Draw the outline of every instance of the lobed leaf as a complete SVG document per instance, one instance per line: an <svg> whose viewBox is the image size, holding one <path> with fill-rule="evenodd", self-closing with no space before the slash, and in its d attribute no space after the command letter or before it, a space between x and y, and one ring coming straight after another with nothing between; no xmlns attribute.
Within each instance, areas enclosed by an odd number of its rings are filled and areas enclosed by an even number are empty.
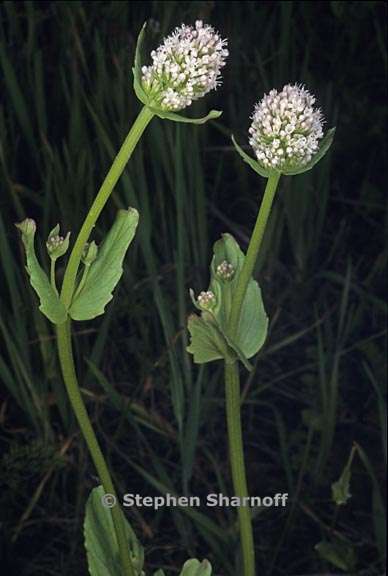
<svg viewBox="0 0 388 576"><path fill-rule="evenodd" d="M39 297L40 303L39 308L44 315L54 324L62 324L66 321L67 315L67 311L50 282L44 270L40 265L36 256L34 243L35 239L36 227L34 220L27 219L22 222L15 225L21 232L26 255L26 267L29 277L31 285Z"/></svg>
<svg viewBox="0 0 388 576"><path fill-rule="evenodd" d="M113 297L112 293L122 275L123 270L122 265L127 250L135 234L139 219L139 215L136 209L130 208L126 210L119 210L115 221L98 251L97 257L91 265L88 271L82 289L75 296L69 310L70 316L75 320L90 320L104 313L105 307Z"/></svg>

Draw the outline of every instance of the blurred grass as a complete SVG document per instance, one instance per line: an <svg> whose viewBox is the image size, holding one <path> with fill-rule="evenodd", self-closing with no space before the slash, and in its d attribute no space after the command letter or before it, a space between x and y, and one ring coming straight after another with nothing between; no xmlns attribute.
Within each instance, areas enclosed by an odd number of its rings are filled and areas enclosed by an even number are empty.
<svg viewBox="0 0 388 576"><path fill-rule="evenodd" d="M127 258L123 281L106 317L87 324L75 324L77 358L84 395L109 457L121 492L197 494L230 491L220 366L196 368L186 353L185 319L191 308L187 290L207 287L211 246L222 231L231 231L245 249L263 186L234 153L229 138L232 131L244 142L254 102L267 90L287 82L304 82L316 93L329 125L338 125L333 152L308 175L283 179L257 271L271 321L270 337L244 384L244 428L251 494L290 493L289 509L257 511L255 525L259 569L266 574L318 573L330 569L313 549L318 540L340 536L357 551L357 574L380 574L383 568L385 535L382 487L386 472L385 329L384 273L388 255L383 232L386 216L384 186L386 73L385 3L379 2L51 2L3 2L0 8L0 62L2 85L0 104L0 271L0 379L2 386L0 411L2 458L1 486L3 567L10 576L84 574L81 528L84 500L96 480L62 388L51 328L37 309L35 297L29 289L13 223L28 214L38 220L41 241L58 221L75 235L97 188L140 107L131 90L131 68L135 39L143 21L149 18L149 46L153 46L175 25L201 18L214 24L229 41L231 55L221 90L196 105L198 113L215 106L225 111L220 120L207 127L178 126L155 119L120 181L94 235L99 242L117 207L135 205L142 214L137 239ZM209 557L219 574L235 576L237 534L233 510L219 509L148 511L142 508L130 511L130 519L147 549L147 569L162 567L173 572L189 554ZM365 454L364 465L354 466L351 502L338 512L330 501L330 483L339 477L353 441L357 441ZM42 457L36 446L46 447Z"/></svg>

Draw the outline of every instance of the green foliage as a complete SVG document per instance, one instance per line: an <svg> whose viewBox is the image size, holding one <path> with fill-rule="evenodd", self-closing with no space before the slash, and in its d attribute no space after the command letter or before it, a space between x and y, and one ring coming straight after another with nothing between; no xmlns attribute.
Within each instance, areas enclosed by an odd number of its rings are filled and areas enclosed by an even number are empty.
<svg viewBox="0 0 388 576"><path fill-rule="evenodd" d="M334 502L338 505L345 505L351 497L350 489L351 473L351 466L352 462L355 452L356 448L353 446L350 456L346 465L340 477L337 481L332 484L332 497Z"/></svg>
<svg viewBox="0 0 388 576"><path fill-rule="evenodd" d="M89 572L91 576L120 576L122 575L117 541L114 528L111 510L102 504L102 499L105 493L102 486L92 489L86 505L86 512L84 526L85 545L87 553ZM128 522L125 520L124 524L128 543L128 550L131 557L132 564L136 572L136 576L141 576L144 562L144 552Z"/></svg>
<svg viewBox="0 0 388 576"><path fill-rule="evenodd" d="M201 562L195 559L191 559L186 562L183 567L181 573L180 571L180 576L211 576L212 570L210 563L206 559Z"/></svg>
<svg viewBox="0 0 388 576"><path fill-rule="evenodd" d="M86 268L86 273L68 311L73 320L88 320L104 313L105 307L113 297L112 292L120 279L123 272L123 261L128 248L135 234L139 219L138 211L130 207L128 210L119 210L115 221L99 249L97 256L93 261L91 265Z"/></svg>
<svg viewBox="0 0 388 576"><path fill-rule="evenodd" d="M180 576L211 576L212 570L210 563L206 559L200 562L196 559L193 559L186 561L179 575ZM164 570L158 570L153 576L165 576Z"/></svg>
<svg viewBox="0 0 388 576"><path fill-rule="evenodd" d="M321 557L332 565L346 572L354 572L357 563L357 559L354 547L345 542L336 540L335 542L323 541L317 544L315 548Z"/></svg>
<svg viewBox="0 0 388 576"><path fill-rule="evenodd" d="M128 483L159 493L228 492L229 465L224 442L221 361L194 367L188 354L185 324L192 307L187 289L206 286L212 243L227 229L245 247L253 225L262 183L227 143L231 132L245 144L253 105L270 88L301 81L316 94L329 125L339 125L334 154L300 177L282 179L257 268L271 322L270 336L243 383L244 436L250 463L250 490L259 495L265 486L294 495L295 508L255 514L255 530L264 535L259 552L269 576L324 573L328 566L313 550L321 520L333 525L336 509L329 496L331 478L336 480L345 449L360 437L370 468L358 467L352 478L350 506L340 506L336 531L361 544L358 570L376 576L385 572L385 505L382 485L385 474L386 321L385 280L387 253L384 235L386 212L385 184L386 128L386 3L342 3L340 16L324 3L176 3L79 2L63 3L3 2L0 7L0 67L4 79L0 110L0 277L0 365L2 449L7 454L9 439L24 439L23 431L41 439L72 440L72 449L61 469L46 485L21 547L8 546L9 536L24 511L19 497L3 528L7 572L35 576L76 576L87 573L82 542L75 537L83 520L83 500L93 472L63 391L51 325L35 304L35 293L28 288L12 223L31 215L39 222L39 235L45 239L56 221L75 234L140 106L131 86L131 59L142 22L152 14L147 31L153 46L176 25L200 18L216 25L230 43L230 55L219 90L193 105L193 116L206 114L206 102L225 111L222 118L197 130L174 122L152 121L96 228L96 239L105 237L119 207L136 206L142 216L137 239L125 258L119 297L95 326L77 325L73 342L88 408L114 463L118 486L128 490ZM155 515L137 509L138 536L146 532L149 566L159 567L162 548L164 574L178 574L185 558L206 554L218 575L237 575L234 518L226 508L212 516L185 508ZM84 360L89 359L109 383L110 395ZM304 408L314 415L313 431L297 416ZM44 242L36 244L39 261L44 264ZM9 503L13 493L6 482L2 500ZM64 259L58 261L57 279L62 277Z"/></svg>
<svg viewBox="0 0 388 576"><path fill-rule="evenodd" d="M232 362L239 358L249 370L251 368L248 359L255 355L263 345L267 336L268 320L265 312L260 289L257 282L251 279L248 286L241 310L240 320L236 336L232 339L229 327L232 303L245 257L234 238L229 234L223 234L222 238L216 242L213 249L214 253L210 268L211 278L209 289L215 296L216 304L211 311L201 311L201 317L190 315L187 325L191 335L191 342L187 350L193 354L195 363L203 363L222 358L227 362ZM225 279L220 276L218 269L224 263L230 264L234 272L230 279Z"/></svg>
<svg viewBox="0 0 388 576"><path fill-rule="evenodd" d="M34 243L36 230L36 226L34 220L28 219L16 225L21 232L26 255L26 267L29 277L31 285L38 295L40 302L39 310L54 324L60 324L64 323L67 317L66 309L60 301L58 296L51 284L46 274L40 265L36 256Z"/></svg>

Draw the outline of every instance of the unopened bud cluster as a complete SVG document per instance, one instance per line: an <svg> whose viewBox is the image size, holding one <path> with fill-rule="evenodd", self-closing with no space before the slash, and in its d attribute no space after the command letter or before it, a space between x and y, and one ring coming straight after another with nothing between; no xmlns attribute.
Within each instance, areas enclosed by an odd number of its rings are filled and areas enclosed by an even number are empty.
<svg viewBox="0 0 388 576"><path fill-rule="evenodd" d="M313 107L316 99L303 86L293 85L287 85L279 92L273 88L255 107L252 124L249 130L250 136L249 141L254 150L258 160L264 167L280 170L287 168L300 167L308 163L318 150L320 140L323 136L323 119L321 111Z"/></svg>
<svg viewBox="0 0 388 576"><path fill-rule="evenodd" d="M23 235L27 236L34 235L36 231L36 224L34 220L30 218L26 218L26 219L19 223L15 224L18 229L20 230Z"/></svg>
<svg viewBox="0 0 388 576"><path fill-rule="evenodd" d="M46 245L48 253L50 258L54 260L64 255L68 249L69 245L69 241L70 233L69 233L64 237L59 234L60 228L58 223L50 233L47 240Z"/></svg>
<svg viewBox="0 0 388 576"><path fill-rule="evenodd" d="M83 263L86 267L90 266L95 260L97 258L98 248L97 244L93 241L90 243L85 243L81 258L81 259Z"/></svg>
<svg viewBox="0 0 388 576"><path fill-rule="evenodd" d="M232 279L234 275L235 271L235 270L232 264L225 260L222 263L217 266L216 271L218 276L222 279L227 281Z"/></svg>
<svg viewBox="0 0 388 576"><path fill-rule="evenodd" d="M204 309L207 310L211 309L215 306L216 302L216 298L213 292L209 290L210 291L202 291L199 295L197 301L199 306Z"/></svg>
<svg viewBox="0 0 388 576"><path fill-rule="evenodd" d="M53 253L55 251L61 246L62 246L64 241L64 237L59 235L57 235L50 238L49 238L46 244L49 253Z"/></svg>
<svg viewBox="0 0 388 576"><path fill-rule="evenodd" d="M156 50L151 52L152 65L142 67L142 86L152 102L164 110L176 111L184 109L194 101L202 97L221 83L220 76L220 70L225 64L225 60L228 55L226 47L227 41L222 39L210 25L204 25L202 21L197 20L194 27L182 24L169 36L164 41Z"/></svg>

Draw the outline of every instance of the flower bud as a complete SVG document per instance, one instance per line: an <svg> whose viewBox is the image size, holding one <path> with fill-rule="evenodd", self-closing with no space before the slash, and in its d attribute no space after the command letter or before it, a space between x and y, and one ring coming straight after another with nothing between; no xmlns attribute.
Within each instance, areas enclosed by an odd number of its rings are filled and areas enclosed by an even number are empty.
<svg viewBox="0 0 388 576"><path fill-rule="evenodd" d="M98 248L97 244L93 241L90 243L85 243L81 259L84 265L88 267L89 266L93 263L96 258L97 258Z"/></svg>
<svg viewBox="0 0 388 576"><path fill-rule="evenodd" d="M266 168L280 171L289 170L302 167L308 163L317 152L319 147L319 141L323 136L323 117L321 111L313 106L316 98L308 92L304 87L296 85L285 85L281 92L273 89L256 105L252 118L253 122L249 130L250 136L249 142L254 150L259 163Z"/></svg>
<svg viewBox="0 0 388 576"><path fill-rule="evenodd" d="M233 277L235 272L234 266L226 260L225 259L222 263L217 266L216 271L217 274L219 278L226 281L230 281Z"/></svg>
<svg viewBox="0 0 388 576"><path fill-rule="evenodd" d="M198 20L193 27L182 24L155 50L151 52L152 65L142 67L142 87L154 106L167 111L175 111L183 109L215 88L221 83L220 70L225 64L225 60L228 55L226 48L227 41L221 39L212 27Z"/></svg>
<svg viewBox="0 0 388 576"><path fill-rule="evenodd" d="M59 235L60 229L59 223L51 230L46 243L47 250L49 255L52 260L55 260L60 257L64 255L68 249L69 245L70 232L67 233L66 237Z"/></svg>
<svg viewBox="0 0 388 576"><path fill-rule="evenodd" d="M15 226L21 231L22 235L29 236L34 236L34 235L36 231L36 224L34 220L30 218L26 218L26 219L19 223L15 224Z"/></svg>
<svg viewBox="0 0 388 576"><path fill-rule="evenodd" d="M216 298L213 292L209 290L210 291L202 291L199 295L197 301L199 307L205 310L210 310L214 308L216 304Z"/></svg>

